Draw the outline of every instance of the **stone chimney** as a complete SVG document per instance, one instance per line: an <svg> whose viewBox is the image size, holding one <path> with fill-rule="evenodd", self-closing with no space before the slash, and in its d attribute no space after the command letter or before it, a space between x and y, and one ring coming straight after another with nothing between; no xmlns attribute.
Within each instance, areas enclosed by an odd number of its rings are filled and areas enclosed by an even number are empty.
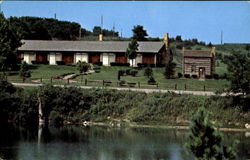
<svg viewBox="0 0 250 160"><path fill-rule="evenodd" d="M169 46L169 40L168 33L165 33L164 36L164 41L163 41L166 46L167 49Z"/></svg>
<svg viewBox="0 0 250 160"><path fill-rule="evenodd" d="M99 41L103 41L103 34L99 34Z"/></svg>
<svg viewBox="0 0 250 160"><path fill-rule="evenodd" d="M212 47L211 53L215 56L216 51L216 47Z"/></svg>

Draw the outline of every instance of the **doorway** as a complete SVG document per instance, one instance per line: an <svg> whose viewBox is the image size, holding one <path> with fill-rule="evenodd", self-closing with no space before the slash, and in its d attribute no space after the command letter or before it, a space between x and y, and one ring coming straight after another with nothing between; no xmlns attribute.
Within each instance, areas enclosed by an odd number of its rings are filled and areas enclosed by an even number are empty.
<svg viewBox="0 0 250 160"><path fill-rule="evenodd" d="M205 77L205 68L204 67L200 67L199 70L199 78L200 78L204 79Z"/></svg>

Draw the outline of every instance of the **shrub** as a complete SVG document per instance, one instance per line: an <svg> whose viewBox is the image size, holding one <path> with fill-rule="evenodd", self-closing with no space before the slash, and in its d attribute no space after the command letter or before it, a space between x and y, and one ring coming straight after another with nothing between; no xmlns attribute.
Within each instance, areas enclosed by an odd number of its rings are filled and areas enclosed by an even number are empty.
<svg viewBox="0 0 250 160"><path fill-rule="evenodd" d="M182 73L178 73L178 78L184 77L183 76L183 74Z"/></svg>
<svg viewBox="0 0 250 160"><path fill-rule="evenodd" d="M125 70L118 70L118 74L121 76L124 76L126 72Z"/></svg>
<svg viewBox="0 0 250 160"><path fill-rule="evenodd" d="M65 62L63 61L56 61L56 64L59 65L65 65Z"/></svg>
<svg viewBox="0 0 250 160"><path fill-rule="evenodd" d="M39 61L33 60L35 61L31 61L32 64L49 64L49 61Z"/></svg>
<svg viewBox="0 0 250 160"><path fill-rule="evenodd" d="M149 67L145 68L144 72L144 76L148 77L148 78L153 76L153 72L152 68L148 66Z"/></svg>
<svg viewBox="0 0 250 160"><path fill-rule="evenodd" d="M190 74L184 74L185 79L186 78L190 78Z"/></svg>
<svg viewBox="0 0 250 160"><path fill-rule="evenodd" d="M212 76L210 75L205 75L205 78L208 79L212 79Z"/></svg>
<svg viewBox="0 0 250 160"><path fill-rule="evenodd" d="M101 62L95 62L94 65L102 66L104 64Z"/></svg>
<svg viewBox="0 0 250 160"><path fill-rule="evenodd" d="M198 76L196 75L192 75L192 78L198 78Z"/></svg>
<svg viewBox="0 0 250 160"><path fill-rule="evenodd" d="M227 73L225 73L221 76L220 77L220 78L225 79L227 79L228 78Z"/></svg>
<svg viewBox="0 0 250 160"><path fill-rule="evenodd" d="M156 67L165 67L165 64L157 63L156 62Z"/></svg>
<svg viewBox="0 0 250 160"><path fill-rule="evenodd" d="M219 79L219 75L217 74L213 74L213 78L215 79Z"/></svg>
<svg viewBox="0 0 250 160"><path fill-rule="evenodd" d="M131 69L127 69L126 71L126 75L130 75Z"/></svg>
<svg viewBox="0 0 250 160"><path fill-rule="evenodd" d="M141 63L137 63L137 65L139 68L143 68L148 66L149 67L155 67L156 65L155 64Z"/></svg>
<svg viewBox="0 0 250 160"><path fill-rule="evenodd" d="M125 80L121 80L120 82L119 80L119 85L123 85L127 83L126 82Z"/></svg>
<svg viewBox="0 0 250 160"><path fill-rule="evenodd" d="M85 62L84 60L84 62L80 61L78 61L77 64L77 69L78 69L80 73L87 72L91 67L91 65L90 64Z"/></svg>
<svg viewBox="0 0 250 160"><path fill-rule="evenodd" d="M111 62L110 65L113 66L130 66L130 64L128 63L115 62Z"/></svg>
<svg viewBox="0 0 250 160"><path fill-rule="evenodd" d="M130 72L130 76L131 74L134 78L138 73L138 71L136 70L131 70Z"/></svg>
<svg viewBox="0 0 250 160"><path fill-rule="evenodd" d="M156 83L156 82L153 76L151 76L148 81L148 83Z"/></svg>

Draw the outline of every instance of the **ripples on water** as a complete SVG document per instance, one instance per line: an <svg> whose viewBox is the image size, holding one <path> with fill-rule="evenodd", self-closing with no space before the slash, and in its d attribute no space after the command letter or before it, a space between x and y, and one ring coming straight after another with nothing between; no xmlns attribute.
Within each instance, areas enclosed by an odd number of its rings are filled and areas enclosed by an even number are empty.
<svg viewBox="0 0 250 160"><path fill-rule="evenodd" d="M30 160L34 159L71 160L69 159L78 160L189 160L194 158L188 156L183 147L187 140L187 136L188 132L185 130L165 129L147 128L121 128L99 127L90 127L70 126L59 128L51 128L43 129L41 135L40 140L38 140L38 130L29 130L12 126L7 128L1 129L0 138L0 158L7 159ZM243 160L250 158L250 139L245 137L244 132L224 132L225 139L230 141L224 142L229 145L233 143L229 140L237 139L240 140L239 149L238 160Z"/></svg>

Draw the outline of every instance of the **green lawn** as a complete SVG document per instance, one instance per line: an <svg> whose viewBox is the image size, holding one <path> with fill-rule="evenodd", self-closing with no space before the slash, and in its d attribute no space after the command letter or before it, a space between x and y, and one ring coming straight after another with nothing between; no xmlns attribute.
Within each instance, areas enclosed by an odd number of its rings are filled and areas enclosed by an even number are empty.
<svg viewBox="0 0 250 160"><path fill-rule="evenodd" d="M163 73L165 68L153 68L154 77L158 84L158 88L163 89L175 89L176 86L178 90L204 90L204 85L206 91L215 91L225 87L225 85L229 84L228 80L220 80L208 79L201 81L201 80L189 78L189 79L184 78L178 79L180 78L172 79L165 79ZM93 74L79 76L72 80L77 82L72 84L78 85L85 85L85 78L89 81L98 80L101 82L88 82L87 86L88 85L93 86L103 86L102 80L109 81L113 82L110 86L117 87L118 75L118 70L124 70L131 69L131 67L110 67L100 66L100 73L91 73ZM31 76L32 75L31 79L43 78L42 82L46 83L50 83L50 78L56 76L68 73L78 73L75 66L59 65L30 65ZM120 80L124 80L127 82L133 82L137 83L136 87L139 87L137 82L140 82L140 88L157 88L157 85L148 85L147 82L148 78L144 76L144 69L140 69L142 70L138 70L138 74L136 77L128 76L122 76ZM15 82L21 82L20 76L19 78L18 72L11 72L8 77L9 80ZM216 69L218 73L222 74L227 72L224 64L222 62ZM67 81L61 80L53 80L53 84L67 84ZM176 68L176 73L181 72L181 68ZM35 81L27 80L27 82L33 82Z"/></svg>

